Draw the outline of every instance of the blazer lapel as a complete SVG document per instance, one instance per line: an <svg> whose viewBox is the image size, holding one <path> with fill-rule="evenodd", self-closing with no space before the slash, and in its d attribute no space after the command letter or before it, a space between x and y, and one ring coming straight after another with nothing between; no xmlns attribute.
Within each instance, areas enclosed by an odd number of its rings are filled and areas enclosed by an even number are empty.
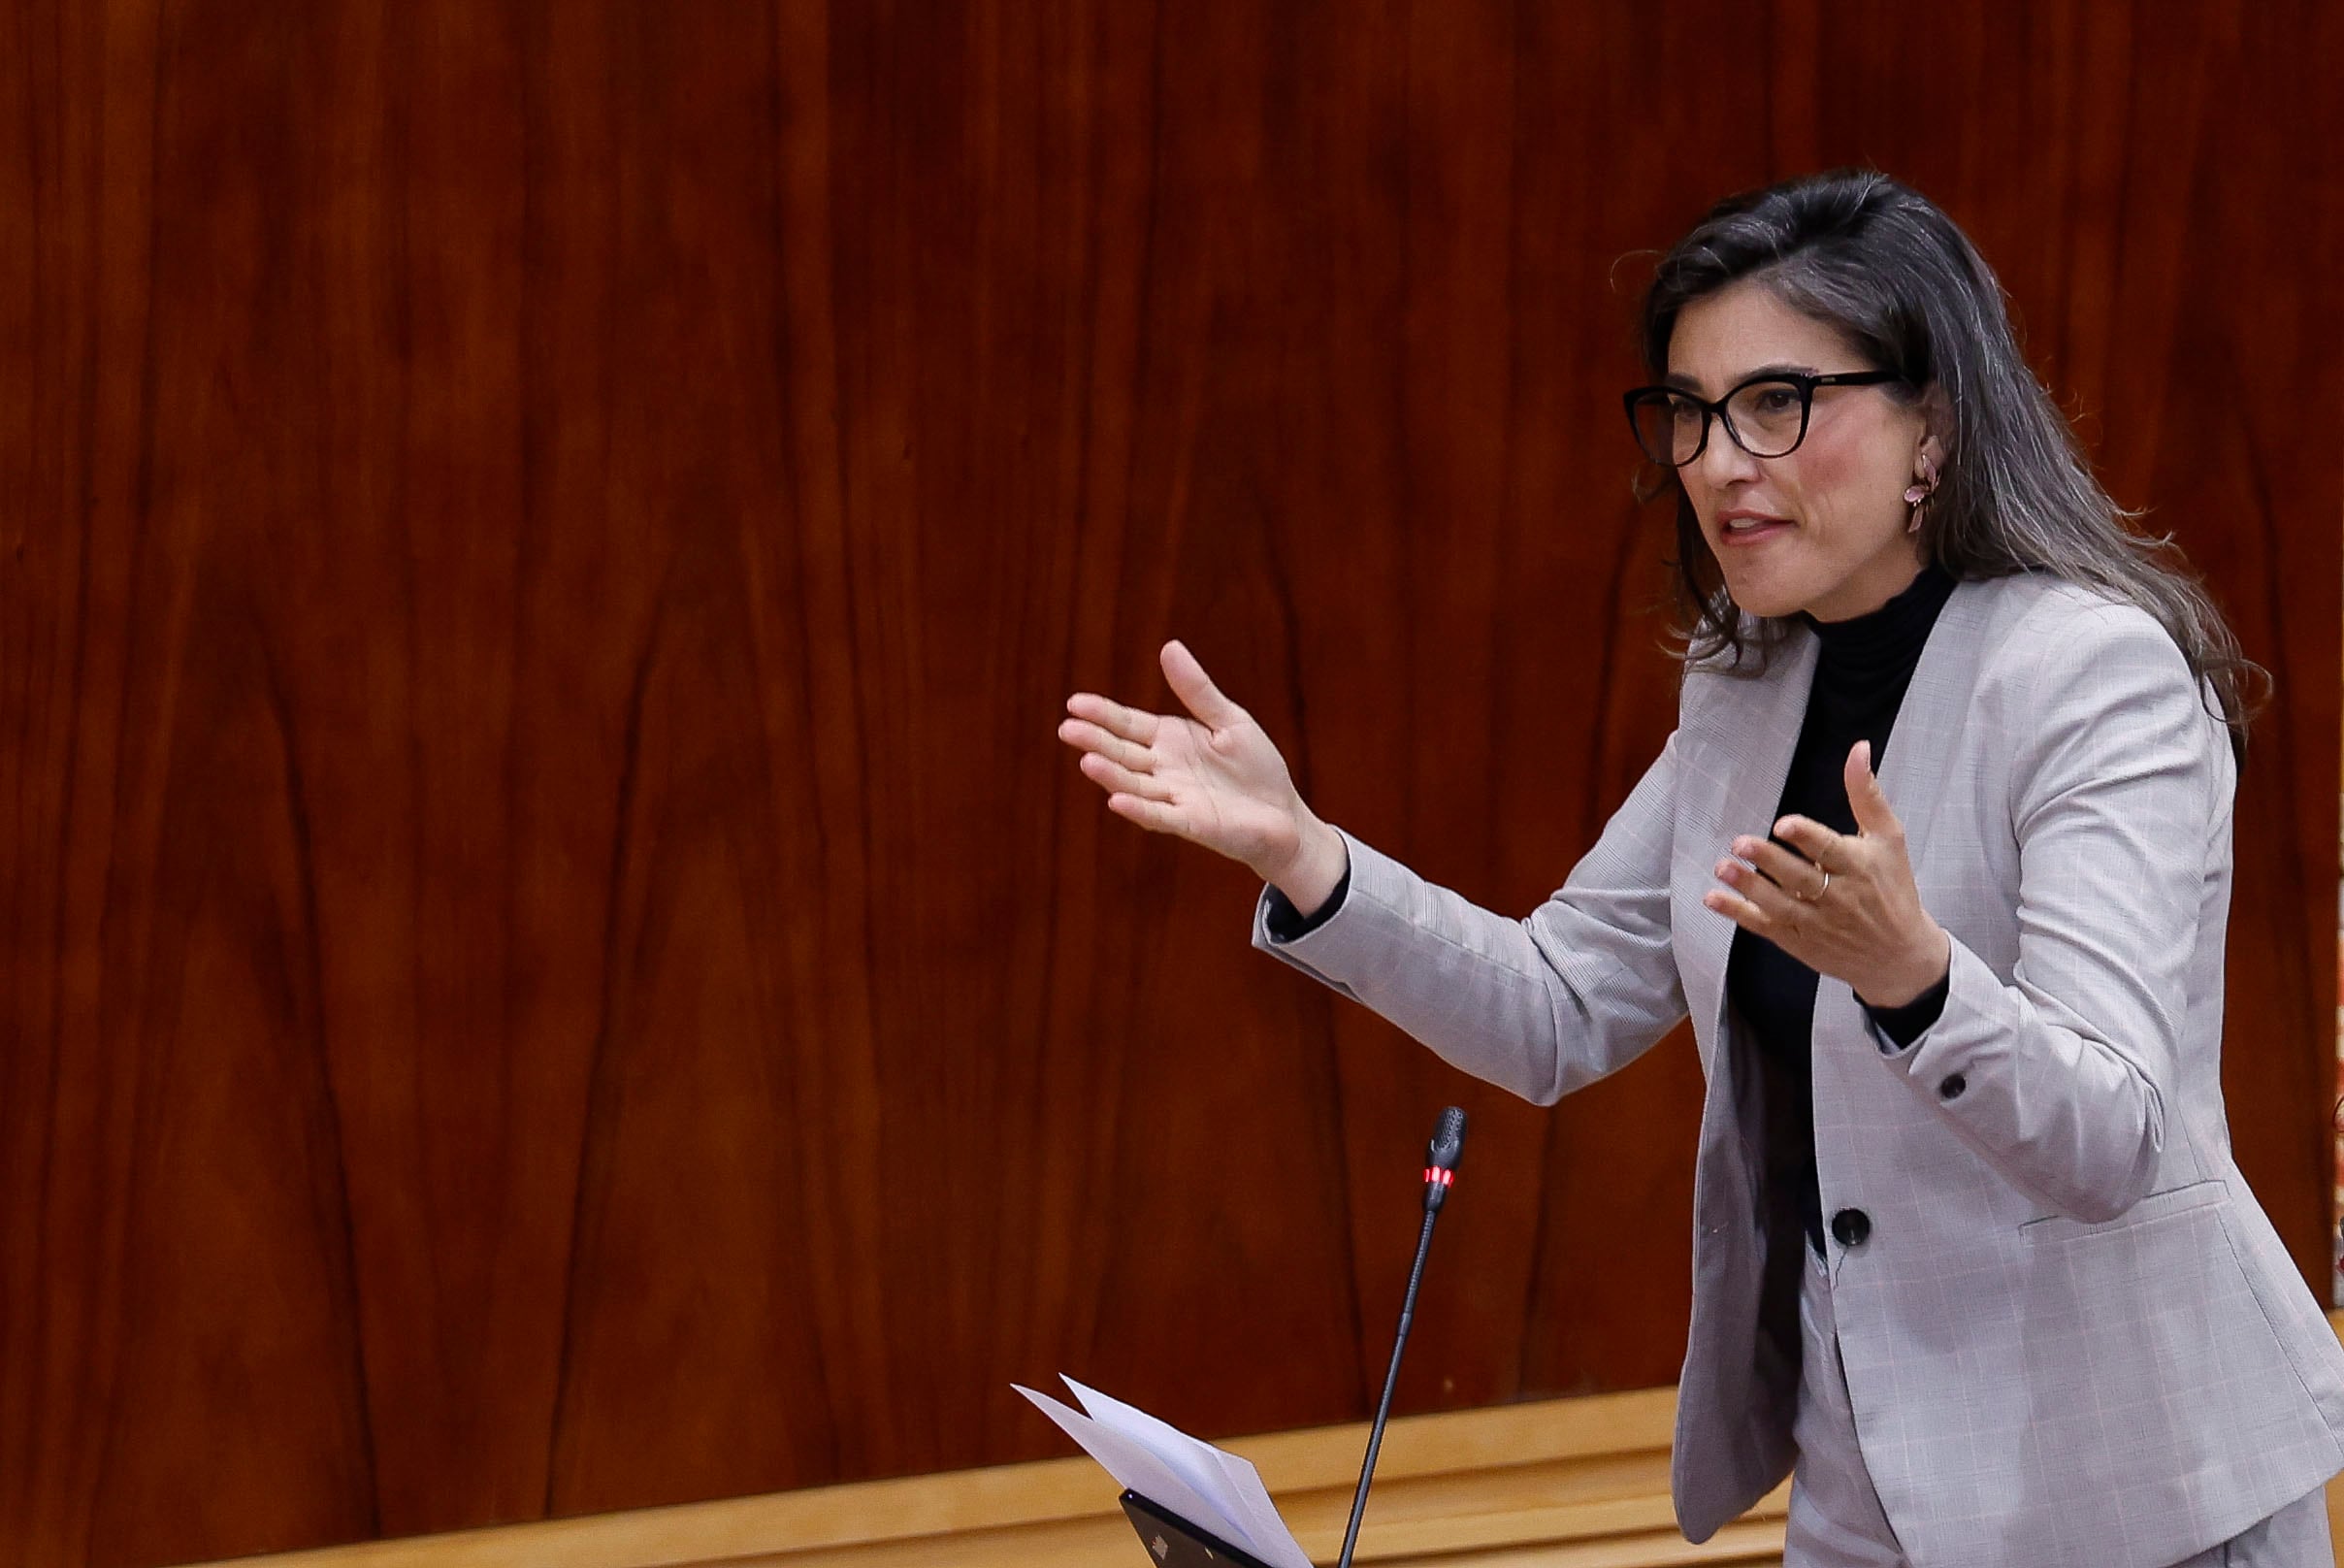
<svg viewBox="0 0 2344 1568"><path fill-rule="evenodd" d="M1716 678L1711 686L1692 737L1699 781L1708 787L1687 796L1679 826L1689 895L1682 915L1688 926L1679 964L1698 990L1688 997L1709 1027L1696 1031L1707 1057L1712 1055L1725 1028L1724 972L1735 931L1733 922L1701 906L1700 896L1717 883L1711 869L1738 834L1767 833L1774 820L1809 696L1818 643L1804 627L1794 628L1763 675L1751 679Z"/></svg>
<svg viewBox="0 0 2344 1568"><path fill-rule="evenodd" d="M1933 627L1895 720L1878 781L1904 830L1908 864L1921 881L1930 832L1950 779L1947 764L1967 715L1986 645L1986 624L1992 608L1992 582L1970 581L1957 585ZM1862 1040L1861 1011L1847 983L1826 976L1819 983L1814 1020L1815 1093L1823 1094L1829 1070L1826 1036Z"/></svg>
<svg viewBox="0 0 2344 1568"><path fill-rule="evenodd" d="M1946 783L1946 761L1965 719L1984 650L1983 628L1991 606L1990 583L1971 581L1957 585L1933 627L1894 723L1878 779L1904 831L1909 860L1917 871L1933 819Z"/></svg>
<svg viewBox="0 0 2344 1568"><path fill-rule="evenodd" d="M1687 735L1679 738L1689 767L1679 822L1682 887L1680 966L1696 1015L1706 1062L1726 1030L1724 972L1735 930L1734 923L1700 906L1700 896L1716 883L1710 870L1735 836L1771 831L1808 702L1818 651L1816 638L1802 627L1793 630L1763 675L1748 680L1711 677L1699 711L1686 713ZM1931 633L1897 718L1881 768L1881 785L1904 828L1909 858L1918 869L1945 781L1945 763L1964 721L1984 651L1985 627L1992 605L1991 582L1964 582L1955 588Z"/></svg>

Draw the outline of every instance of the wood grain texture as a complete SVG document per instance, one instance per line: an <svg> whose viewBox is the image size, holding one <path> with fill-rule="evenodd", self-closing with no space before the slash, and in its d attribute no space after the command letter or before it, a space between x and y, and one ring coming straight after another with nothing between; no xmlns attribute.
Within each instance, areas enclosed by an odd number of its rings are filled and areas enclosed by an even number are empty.
<svg viewBox="0 0 2344 1568"><path fill-rule="evenodd" d="M2227 1080L2241 1160L2309 1277L2326 1278L2340 488L2326 425L2344 399L2344 147L2329 87L2344 14L2320 2L1935 8L1597 4L814 0L13 0L0 10L0 753L14 811L0 846L0 1558L116 1568L1026 1459L1059 1444L1006 1388L1066 1367L1207 1434L1353 1420L1373 1399L1413 1239L1413 1159L1441 1102L1476 1115L1469 1195L1445 1224L1401 1410L1671 1382L1682 1342L1698 1068L1680 1040L1552 1113L1507 1102L1244 947L1245 876L1110 821L1048 732L1077 686L1156 699L1153 648L1177 633L1284 741L1320 811L1489 904L1523 909L1562 877L1669 729L1659 514L1634 507L1617 408L1641 267L1720 192L1828 163L1876 161L1943 201L2002 272L2037 360L2121 499L2180 538L2278 683L2243 784Z"/></svg>
<svg viewBox="0 0 2344 1568"><path fill-rule="evenodd" d="M560 1562L568 1568L708 1568L730 1563L767 1568L878 1568L884 1564L1043 1567L1114 1561L1133 1551L1113 1486L1091 1459L1074 1457L544 1521L244 1559L232 1568L508 1568L512 1563ZM1625 1568L1719 1561L1781 1562L1787 1484L1701 1547L1689 1547L1673 1526L1667 1484L1676 1389L1657 1388L1398 1418L1385 1432L1373 1506L1359 1538L1357 1562L1483 1568L1499 1563ZM1303 1549L1320 1562L1338 1554L1365 1422L1238 1439L1227 1446L1253 1463ZM2326 1488L2330 1521L2344 1521L2344 1476Z"/></svg>
<svg viewBox="0 0 2344 1568"><path fill-rule="evenodd" d="M388 1541L242 1559L232 1568L499 1568L551 1561L572 1568L907 1568L946 1563L980 1568L1088 1568L1140 1552L1110 1478L1089 1457L1078 1456ZM1675 1527L1669 1494L1669 1450L1677 1391L1666 1388L1395 1419L1386 1429L1372 1510L1358 1538L1356 1562L1391 1568L1491 1568L1503 1562L1641 1568L1697 1562L1781 1563L1789 1486L1780 1486L1701 1547L1689 1546ZM1230 1447L1254 1465L1300 1546L1317 1562L1339 1556L1368 1426L1362 1422L1243 1438Z"/></svg>

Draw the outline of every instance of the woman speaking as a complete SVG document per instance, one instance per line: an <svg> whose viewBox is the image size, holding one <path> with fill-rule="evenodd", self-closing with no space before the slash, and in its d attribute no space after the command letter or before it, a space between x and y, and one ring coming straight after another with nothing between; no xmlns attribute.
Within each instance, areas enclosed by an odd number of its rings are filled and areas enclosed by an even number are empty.
<svg viewBox="0 0 2344 1568"><path fill-rule="evenodd" d="M1651 384L1625 397L1637 442L1675 482L1685 648L1677 731L1562 889L1519 921L1485 911L1318 819L1298 796L1277 748L1177 642L1161 658L1181 717L1077 694L1059 733L1117 814L1244 862L1264 879L1255 944L1384 1015L1462 1069L1545 1104L1628 1063L1689 1012L1708 1079L1695 1186L1694 1302L1673 1458L1678 1521L1699 1542L1790 1476L1789 1565L2329 1565L2322 1483L2344 1466L2344 1355L2232 1160L2219 1080L2224 945L2246 665L2207 596L2129 529L2018 349L1996 278L1957 226L1924 197L1875 173L1839 173L1791 182L1722 203L1661 262L1642 317Z"/></svg>

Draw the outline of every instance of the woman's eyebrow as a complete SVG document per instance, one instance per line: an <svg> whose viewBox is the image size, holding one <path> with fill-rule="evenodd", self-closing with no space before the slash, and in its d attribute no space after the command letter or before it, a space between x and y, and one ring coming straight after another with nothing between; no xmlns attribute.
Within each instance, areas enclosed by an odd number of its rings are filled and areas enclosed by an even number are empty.
<svg viewBox="0 0 2344 1568"><path fill-rule="evenodd" d="M1822 374L1809 364L1785 362L1766 365L1751 369L1736 376L1728 385L1737 387L1752 380L1774 376L1809 376ZM1686 373L1672 373L1663 379L1665 385L1699 395L1706 395L1699 379Z"/></svg>

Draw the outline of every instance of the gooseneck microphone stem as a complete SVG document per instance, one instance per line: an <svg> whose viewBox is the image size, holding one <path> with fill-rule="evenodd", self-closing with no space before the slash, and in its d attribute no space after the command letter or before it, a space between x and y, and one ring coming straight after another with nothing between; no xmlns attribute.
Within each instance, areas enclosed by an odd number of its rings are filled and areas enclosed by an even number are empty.
<svg viewBox="0 0 2344 1568"><path fill-rule="evenodd" d="M1371 1429L1364 1460L1337 1567L1351 1568L1369 1490L1390 1407L1436 1222L1454 1182L1466 1123L1464 1111L1453 1106L1443 1110L1427 1152L1422 1200L1423 1220L1403 1301L1393 1352Z"/></svg>
<svg viewBox="0 0 2344 1568"><path fill-rule="evenodd" d="M1363 1465L1339 1559L1339 1568L1350 1568L1396 1384L1403 1351L1412 1325L1414 1309L1439 1209L1429 1206L1425 1212L1399 1321L1397 1338L1381 1397L1372 1425Z"/></svg>

